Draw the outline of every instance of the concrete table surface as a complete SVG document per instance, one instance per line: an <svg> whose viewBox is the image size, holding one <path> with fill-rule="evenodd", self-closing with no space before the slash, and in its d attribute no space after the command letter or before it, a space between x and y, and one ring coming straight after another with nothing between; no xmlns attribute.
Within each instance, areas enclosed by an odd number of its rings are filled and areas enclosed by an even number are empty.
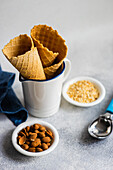
<svg viewBox="0 0 113 170"><path fill-rule="evenodd" d="M36 157L26 157L17 152L13 147L11 141L11 136L15 127L9 119L4 115L0 113L0 170L12 170L17 169L24 170L76 170L113 170L113 133L107 139L99 141L90 137L87 131L87 128L90 122L101 114L104 113L107 106L113 96L113 1L111 0L71 0L67 1L63 0L52 1L52 0L45 1L35 0L16 0L4 1L0 0L0 60L3 70L14 72L16 73L16 78L13 87L19 99L23 104L23 97L21 85L18 80L18 72L7 60L2 53L2 48L10 39L23 33L30 34L30 29L37 24L46 24L51 26L59 32L64 38L68 47L68 53L67 57L71 60L72 66L71 72L68 78L68 80L77 76L90 76L95 78L102 82L106 89L106 95L104 101L98 105L88 108L75 107L67 102L62 97L59 111L53 117L43 118L43 120L49 122L57 128L60 138L59 144L55 150L46 156L38 158ZM28 119L34 119L30 115Z"/></svg>

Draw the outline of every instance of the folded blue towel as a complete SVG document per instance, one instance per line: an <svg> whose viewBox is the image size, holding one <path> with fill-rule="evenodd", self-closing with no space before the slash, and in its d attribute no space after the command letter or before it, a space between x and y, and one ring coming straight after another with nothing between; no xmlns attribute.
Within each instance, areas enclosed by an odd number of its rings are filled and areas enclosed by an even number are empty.
<svg viewBox="0 0 113 170"><path fill-rule="evenodd" d="M28 111L24 108L14 92L11 86L12 86L13 83L15 78L15 74L13 73L2 71L2 69L0 66L0 113L5 113L6 115L16 126L20 124L25 121L26 121L26 120L28 116Z"/></svg>

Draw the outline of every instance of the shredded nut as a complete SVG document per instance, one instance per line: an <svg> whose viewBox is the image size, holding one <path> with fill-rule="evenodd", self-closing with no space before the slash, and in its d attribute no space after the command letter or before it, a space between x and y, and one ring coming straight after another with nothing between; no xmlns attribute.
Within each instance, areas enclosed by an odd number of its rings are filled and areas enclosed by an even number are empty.
<svg viewBox="0 0 113 170"><path fill-rule="evenodd" d="M94 85L94 84L87 80L82 80L80 81L76 81L78 82L71 84L73 85L70 85L67 91L68 96L74 100L75 101L82 103L90 103L98 99L99 95L99 91L98 90Z"/></svg>

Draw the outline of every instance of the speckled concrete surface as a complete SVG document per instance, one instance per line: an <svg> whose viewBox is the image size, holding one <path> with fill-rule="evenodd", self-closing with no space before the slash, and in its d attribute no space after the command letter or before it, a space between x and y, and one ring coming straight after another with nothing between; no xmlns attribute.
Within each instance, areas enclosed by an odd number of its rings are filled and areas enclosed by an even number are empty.
<svg viewBox="0 0 113 170"><path fill-rule="evenodd" d="M59 133L60 139L59 143L56 149L45 157L36 158L23 156L14 149L11 142L11 136L15 126L9 121L5 115L0 114L0 170L12 170L16 169L25 170L76 170L113 170L113 133L106 140L99 141L90 137L87 131L87 128L90 122L101 114L104 113L107 106L113 96L113 9L113 0L91 0L85 0L76 1L78 0L62 1L58 0L56 1L48 0L50 1L21 0L17 1L11 0L12 1L3 0L5 1L0 0L0 49L12 38L22 33L30 34L30 30L35 24L46 23L52 26L59 31L60 34L66 39L66 43L68 46L68 57L72 63L72 69L68 80L76 76L82 75L90 76L95 78L102 82L106 89L106 97L99 105L88 108L82 108L73 106L65 101L62 97L61 101L61 105L58 113L51 117L43 119L56 127ZM18 80L18 73L5 58L0 50L0 62L4 70L15 72L17 75L13 87L18 97L23 104L23 96L21 86ZM34 119L30 115L28 119Z"/></svg>

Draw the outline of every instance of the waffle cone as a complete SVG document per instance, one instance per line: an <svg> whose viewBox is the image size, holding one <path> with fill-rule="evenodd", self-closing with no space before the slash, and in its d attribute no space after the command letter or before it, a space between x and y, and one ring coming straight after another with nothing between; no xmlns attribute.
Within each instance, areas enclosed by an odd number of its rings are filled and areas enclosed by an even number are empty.
<svg viewBox="0 0 113 170"><path fill-rule="evenodd" d="M34 43L38 50L39 54L40 57L43 65L45 74L47 79L53 78L56 72L62 64L65 57L66 57L67 53L67 46L65 44L65 40L59 35L57 31L52 29L53 28L46 25L37 25L36 27L35 25L31 31L31 36L34 42Z"/></svg>
<svg viewBox="0 0 113 170"><path fill-rule="evenodd" d="M33 42L31 38L25 34L14 38L15 39L10 40L10 42L6 45L5 46L2 51L3 51L3 53L6 57L12 64L21 74L24 78L29 79L33 79L42 80L46 79L43 68L40 58L38 54L37 48L35 47L34 46Z"/></svg>
<svg viewBox="0 0 113 170"><path fill-rule="evenodd" d="M63 63L63 61L62 61L57 64L52 65L52 66L44 68L44 72L45 74L47 79L50 79L56 76L58 70Z"/></svg>
<svg viewBox="0 0 113 170"><path fill-rule="evenodd" d="M60 36L58 35L57 31L52 29L53 28L46 25L36 25L38 26L34 26L31 30L31 36L34 42L34 43L38 50L39 54L40 57L43 65L43 67L47 67L52 65L59 53L58 54L57 48L59 48L59 43L58 41Z"/></svg>

